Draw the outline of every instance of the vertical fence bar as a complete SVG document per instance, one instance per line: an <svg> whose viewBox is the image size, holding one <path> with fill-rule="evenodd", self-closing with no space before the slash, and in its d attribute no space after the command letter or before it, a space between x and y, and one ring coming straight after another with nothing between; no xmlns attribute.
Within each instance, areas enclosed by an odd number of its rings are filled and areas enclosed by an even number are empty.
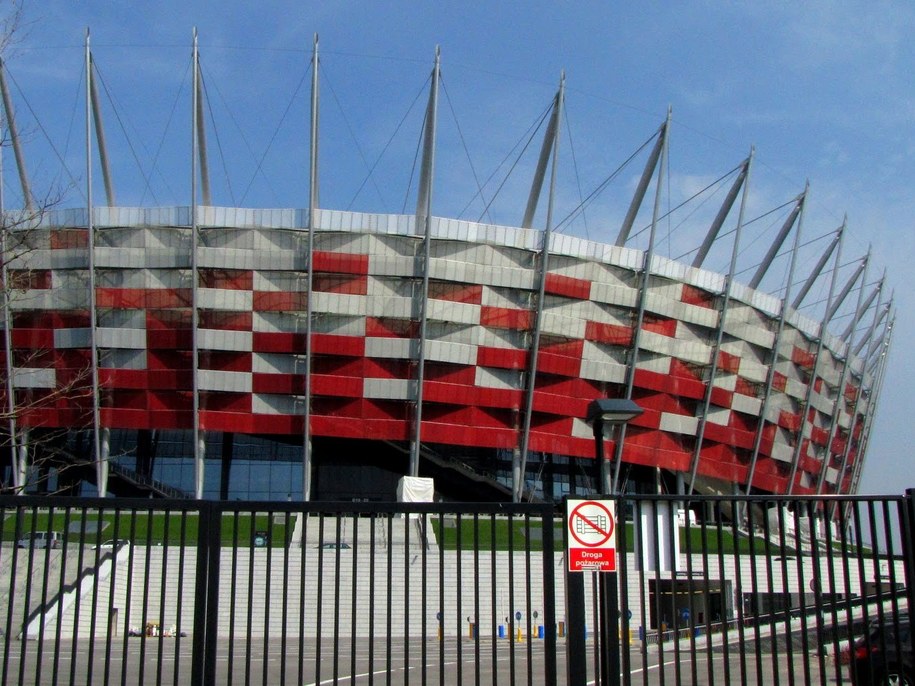
<svg viewBox="0 0 915 686"><path fill-rule="evenodd" d="M915 610L915 489L907 489L900 506L901 533L906 590L907 606L910 624L909 638L910 642L908 648L915 655L915 631L911 631L911 623Z"/></svg>
<svg viewBox="0 0 915 686"><path fill-rule="evenodd" d="M428 652L427 629L428 575L427 567L428 535L427 527L428 523L428 514L424 511L417 520L420 535L421 581L421 604L422 608L421 621L421 683L426 685L427 677Z"/></svg>
<svg viewBox="0 0 915 686"><path fill-rule="evenodd" d="M556 615L556 597L554 515L552 508L546 506L541 517L542 526L544 599L543 619L544 623L544 686L557 686L557 658Z"/></svg>
<svg viewBox="0 0 915 686"><path fill-rule="evenodd" d="M530 513L521 514L524 528L524 562L525 566L524 577L526 581L525 585L526 627L527 640L526 645L526 670L528 686L533 686L533 642L535 638L532 621L532 585L531 562L531 536Z"/></svg>
<svg viewBox="0 0 915 686"><path fill-rule="evenodd" d="M321 683L321 662L323 635L323 583L324 571L323 567L324 553L323 541L324 543L325 516L323 512L318 513L318 534L317 567L316 576L317 574L316 631L315 658L315 672L314 681L317 685Z"/></svg>
<svg viewBox="0 0 915 686"><path fill-rule="evenodd" d="M445 632L446 628L445 619L445 577L444 548L445 538L444 513L440 510L437 515L438 531L437 539L439 552L438 557L438 585L439 589L438 598L438 608L436 617L438 636L439 678L440 686L444 686L445 682ZM458 590L457 596L460 597L460 577L459 573L455 580Z"/></svg>
<svg viewBox="0 0 915 686"><path fill-rule="evenodd" d="M200 501L197 512L198 518L196 556L196 572L195 587L197 592L195 599L194 622L192 637L192 652L193 658L191 682L195 684L205 685L206 675L205 655L207 618L206 585L209 577L208 570L208 557L206 553L210 527L209 504L205 501Z"/></svg>
<svg viewBox="0 0 915 686"><path fill-rule="evenodd" d="M232 591L229 595L229 611L227 651L227 683L233 683L235 655L235 635L237 606L236 605L238 584L239 546L240 512L236 510L231 514L232 536L231 566L230 575ZM198 549L198 556L202 552Z"/></svg>
<svg viewBox="0 0 915 686"><path fill-rule="evenodd" d="M30 515L30 539L31 543L28 549L26 571L26 583L23 613L23 620L28 616L28 609L31 605L32 597L32 586L35 551L35 545L34 545L37 522L37 511L34 509ZM28 643L26 640L21 640L19 674L19 684L24 683Z"/></svg>
<svg viewBox="0 0 915 686"><path fill-rule="evenodd" d="M288 652L289 599L290 594L289 579L291 537L290 533L291 515L290 511L284 511L283 516L283 557L282 584L281 598L282 602L280 668L280 684L286 684L286 679ZM304 628L300 620L299 627L299 633L303 633Z"/></svg>
<svg viewBox="0 0 915 686"><path fill-rule="evenodd" d="M262 624L263 635L262 640L263 649L262 662L262 684L268 683L268 672L269 662L268 658L270 645L270 611L273 604L271 591L272 587L273 517L272 511L267 511L265 527L266 536L265 547L263 551L265 559L263 579L265 600ZM252 539L249 544L254 548L254 540ZM255 536L261 535L255 530Z"/></svg>
<svg viewBox="0 0 915 686"><path fill-rule="evenodd" d="M141 624L144 630L141 642L137 677L139 683L143 683L143 677L145 673L146 653L147 643L146 634L156 635L144 629L148 628L149 614L150 576L152 523L153 511L150 509L145 512L146 520L145 553L143 566ZM162 632L165 627L160 621L158 628L158 637L156 641L161 653ZM135 520L138 514L135 510L133 514ZM117 541L112 550L117 551Z"/></svg>
<svg viewBox="0 0 915 686"><path fill-rule="evenodd" d="M490 615L491 626L497 626L497 590L498 586L497 575L496 530L496 514L490 514L488 518L490 549L490 595L489 602L491 610ZM498 641L491 641L491 659L492 681L494 686L498 680ZM482 634L479 617L475 617L475 638L478 642ZM513 617L510 609L508 618L510 641L512 640L513 628ZM509 650L513 650L510 643Z"/></svg>
<svg viewBox="0 0 915 686"><path fill-rule="evenodd" d="M306 602L305 598L306 584L306 576L308 569L306 557L308 542L308 528L311 511L306 509L307 505L302 505L302 510L297 511L297 517L301 519L299 546L299 609L299 637L298 644L297 677L296 683L301 684L305 683L305 645L306 621L310 621L310 617L306 619Z"/></svg>
<svg viewBox="0 0 915 686"><path fill-rule="evenodd" d="M634 544L634 555L637 556L636 565L639 591L640 615L642 624L640 628L641 632L641 644L640 648L642 681L643 685L647 685L649 672L648 643L648 636L650 617L650 595L647 590L647 578L644 561L645 557L644 553L646 549L645 533L641 524L645 504L644 500L635 500L634 521L636 525Z"/></svg>
<svg viewBox="0 0 915 686"><path fill-rule="evenodd" d="M735 578L735 604L736 628L738 647L738 663L741 686L746 686L748 677L746 659L745 620L744 611L744 565L741 550L739 525L745 505L749 513L749 503L744 501L735 501L732 513L730 534L734 542L734 567L736 571ZM755 551L755 540L752 534L752 528L748 528L747 545L751 561ZM723 568L723 561L721 557L719 565Z"/></svg>
<svg viewBox="0 0 915 686"><path fill-rule="evenodd" d="M252 653L252 647L253 639L252 635L254 598L254 581L255 551L253 543L253 536L256 529L256 512L252 511L246 512L248 538L247 542L248 547L247 564L247 590L245 630L244 642L245 650L244 679L245 686L251 685Z"/></svg>
<svg viewBox="0 0 915 686"><path fill-rule="evenodd" d="M391 543L393 539L393 529L394 513L388 513L386 518L387 538L388 544L387 555L386 596L387 600L386 615L387 619L386 624L386 633L387 639L385 653L386 679L386 685L390 686L392 678L392 645L393 631L392 627L393 593L393 547Z"/></svg>
<svg viewBox="0 0 915 686"><path fill-rule="evenodd" d="M370 524L369 541L370 548L369 563L369 596L368 619L368 655L367 659L368 665L368 686L374 686L374 672L375 621L376 565L375 567L377 538L376 530L379 517L378 513L372 513L369 520Z"/></svg>
<svg viewBox="0 0 915 686"><path fill-rule="evenodd" d="M620 499L618 502L616 538L619 581L621 590L619 607L622 644L620 650L622 682L625 686L631 685L631 626L630 622L631 612L628 592L630 581L628 568L632 557L629 551L630 542L626 514L628 509L626 500Z"/></svg>
<svg viewBox="0 0 915 686"><path fill-rule="evenodd" d="M517 605L515 596L514 579L514 522L513 515L509 512L507 521L508 565L507 578L509 601L508 607L511 630L509 634L509 683L513 685L516 683L516 654L515 643L516 631L520 637L522 618L518 617ZM493 577L494 582L493 589L493 627L497 626L496 597L496 576L494 572ZM497 537L494 529L492 537L494 556ZM494 681L497 670L494 660ZM496 523L495 517L492 518L494 528Z"/></svg>
<svg viewBox="0 0 915 686"><path fill-rule="evenodd" d="M731 640L730 633L732 616L729 612L726 601L725 559L724 555L725 543L725 537L723 517L723 501L719 500L716 503L716 532L718 553L717 557L719 588L719 598L722 604L721 629L722 635L723 675L723 683L732 684L731 656L730 651ZM736 536L732 536L731 558L734 562L735 576L735 582L742 576L739 564L739 557L740 539ZM713 655L711 631L707 630L706 637L709 661L711 664ZM736 514L739 510L737 501L731 498L730 503L731 520L736 520ZM706 565L706 588L708 588L708 569ZM707 625L709 619L707 610ZM688 524L688 513L686 513L687 520Z"/></svg>
<svg viewBox="0 0 915 686"><path fill-rule="evenodd" d="M351 590L351 628L350 637L351 643L350 658L350 674L355 675L357 666L357 639L358 615L357 590L358 568L357 566L359 554L362 548L359 544L359 535L358 531L359 517L358 513L353 513L352 520L352 539L351 572L352 579ZM340 545L338 542L338 550Z"/></svg>
<svg viewBox="0 0 915 686"><path fill-rule="evenodd" d="M456 684L463 684L463 664L464 664L461 635L463 611L462 599L463 595L463 525L462 512L455 513L455 536L456 540L455 551L456 581L455 587L456 593L455 603L456 607L455 629L456 645ZM473 581L476 583L476 576Z"/></svg>
<svg viewBox="0 0 915 686"><path fill-rule="evenodd" d="M338 683L339 677L340 641L341 580L340 576L341 564L341 552L342 516L338 514L334 519L335 542L332 549L334 553L334 561L333 628L332 653L333 663L332 667L333 683Z"/></svg>

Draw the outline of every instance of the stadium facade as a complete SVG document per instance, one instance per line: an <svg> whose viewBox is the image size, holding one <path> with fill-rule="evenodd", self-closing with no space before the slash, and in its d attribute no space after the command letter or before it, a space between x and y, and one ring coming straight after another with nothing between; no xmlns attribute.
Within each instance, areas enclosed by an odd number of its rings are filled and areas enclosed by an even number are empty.
<svg viewBox="0 0 915 686"><path fill-rule="evenodd" d="M102 137L98 140L110 203L79 210L7 213L4 254L7 442L3 481L18 489L120 493L256 499L391 499L401 475L432 475L442 498L552 498L593 489L594 438L584 419L589 401L609 397L632 397L645 412L609 443L615 489L818 494L856 492L893 327L881 286L868 292L866 258L845 285L833 275L824 317L814 320L799 313L799 305L830 259L840 264L841 228L818 264L801 276L795 260L807 193L798 195L770 252L746 284L728 275L703 269L702 258L733 207L739 233L752 157L746 161L693 263L667 259L653 252L656 206L648 249L626 247L629 231L654 176L661 187L670 119L662 126L616 243L598 243L551 231L552 188L547 202L545 230L532 227L542 187L558 151L563 88L557 94L524 219L517 228L436 217L433 211L438 64L427 108L417 212L409 215L369 214L317 207L317 155L313 152L311 202L308 210L270 210L212 206L206 176L202 119L196 115L192 206L164 208L114 207ZM776 297L757 288L776 254L794 238L788 284L805 283ZM843 334L830 333L838 307L848 299L853 320ZM90 108L99 134L98 104L91 87L87 99L87 156ZM313 115L312 148L316 150L317 117ZM311 106L317 112L317 76Z"/></svg>

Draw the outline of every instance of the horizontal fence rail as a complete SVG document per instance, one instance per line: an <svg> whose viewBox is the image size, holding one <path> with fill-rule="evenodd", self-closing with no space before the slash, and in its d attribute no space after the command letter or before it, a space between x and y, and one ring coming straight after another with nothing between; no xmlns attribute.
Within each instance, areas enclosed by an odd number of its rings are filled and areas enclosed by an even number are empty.
<svg viewBox="0 0 915 686"><path fill-rule="evenodd" d="M371 503L263 503L0 497L0 684L601 684L601 639L618 638L619 673L604 678L623 684L882 684L895 673L912 678L913 637L907 621L913 591L912 492L896 498L803 498L680 496L627 496L614 499L617 571L610 577L619 605L602 614L600 591L611 585L596 572L569 572L565 553L569 527L564 510L541 504Z"/></svg>

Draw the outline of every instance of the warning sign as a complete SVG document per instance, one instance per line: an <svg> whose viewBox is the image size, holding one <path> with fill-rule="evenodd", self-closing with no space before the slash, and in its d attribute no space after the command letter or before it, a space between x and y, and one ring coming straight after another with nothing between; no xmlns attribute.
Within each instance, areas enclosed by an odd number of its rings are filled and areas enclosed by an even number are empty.
<svg viewBox="0 0 915 686"><path fill-rule="evenodd" d="M616 571L615 527L614 500L567 500L568 556L569 569L572 572L594 571L611 572Z"/></svg>

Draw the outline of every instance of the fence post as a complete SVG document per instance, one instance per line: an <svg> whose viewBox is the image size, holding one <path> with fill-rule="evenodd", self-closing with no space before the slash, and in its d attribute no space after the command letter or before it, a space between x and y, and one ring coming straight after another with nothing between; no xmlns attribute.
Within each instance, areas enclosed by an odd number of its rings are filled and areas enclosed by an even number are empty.
<svg viewBox="0 0 915 686"><path fill-rule="evenodd" d="M915 611L915 487L905 490L904 503L904 515L902 519L902 538L904 569L909 616ZM910 632L911 648L915 653L915 632ZM894 598L896 597L894 588Z"/></svg>
<svg viewBox="0 0 915 686"><path fill-rule="evenodd" d="M218 618L219 562L221 539L221 511L214 502L198 501L198 510L196 594L194 615L192 649L192 683L207 686L215 684L216 657Z"/></svg>

